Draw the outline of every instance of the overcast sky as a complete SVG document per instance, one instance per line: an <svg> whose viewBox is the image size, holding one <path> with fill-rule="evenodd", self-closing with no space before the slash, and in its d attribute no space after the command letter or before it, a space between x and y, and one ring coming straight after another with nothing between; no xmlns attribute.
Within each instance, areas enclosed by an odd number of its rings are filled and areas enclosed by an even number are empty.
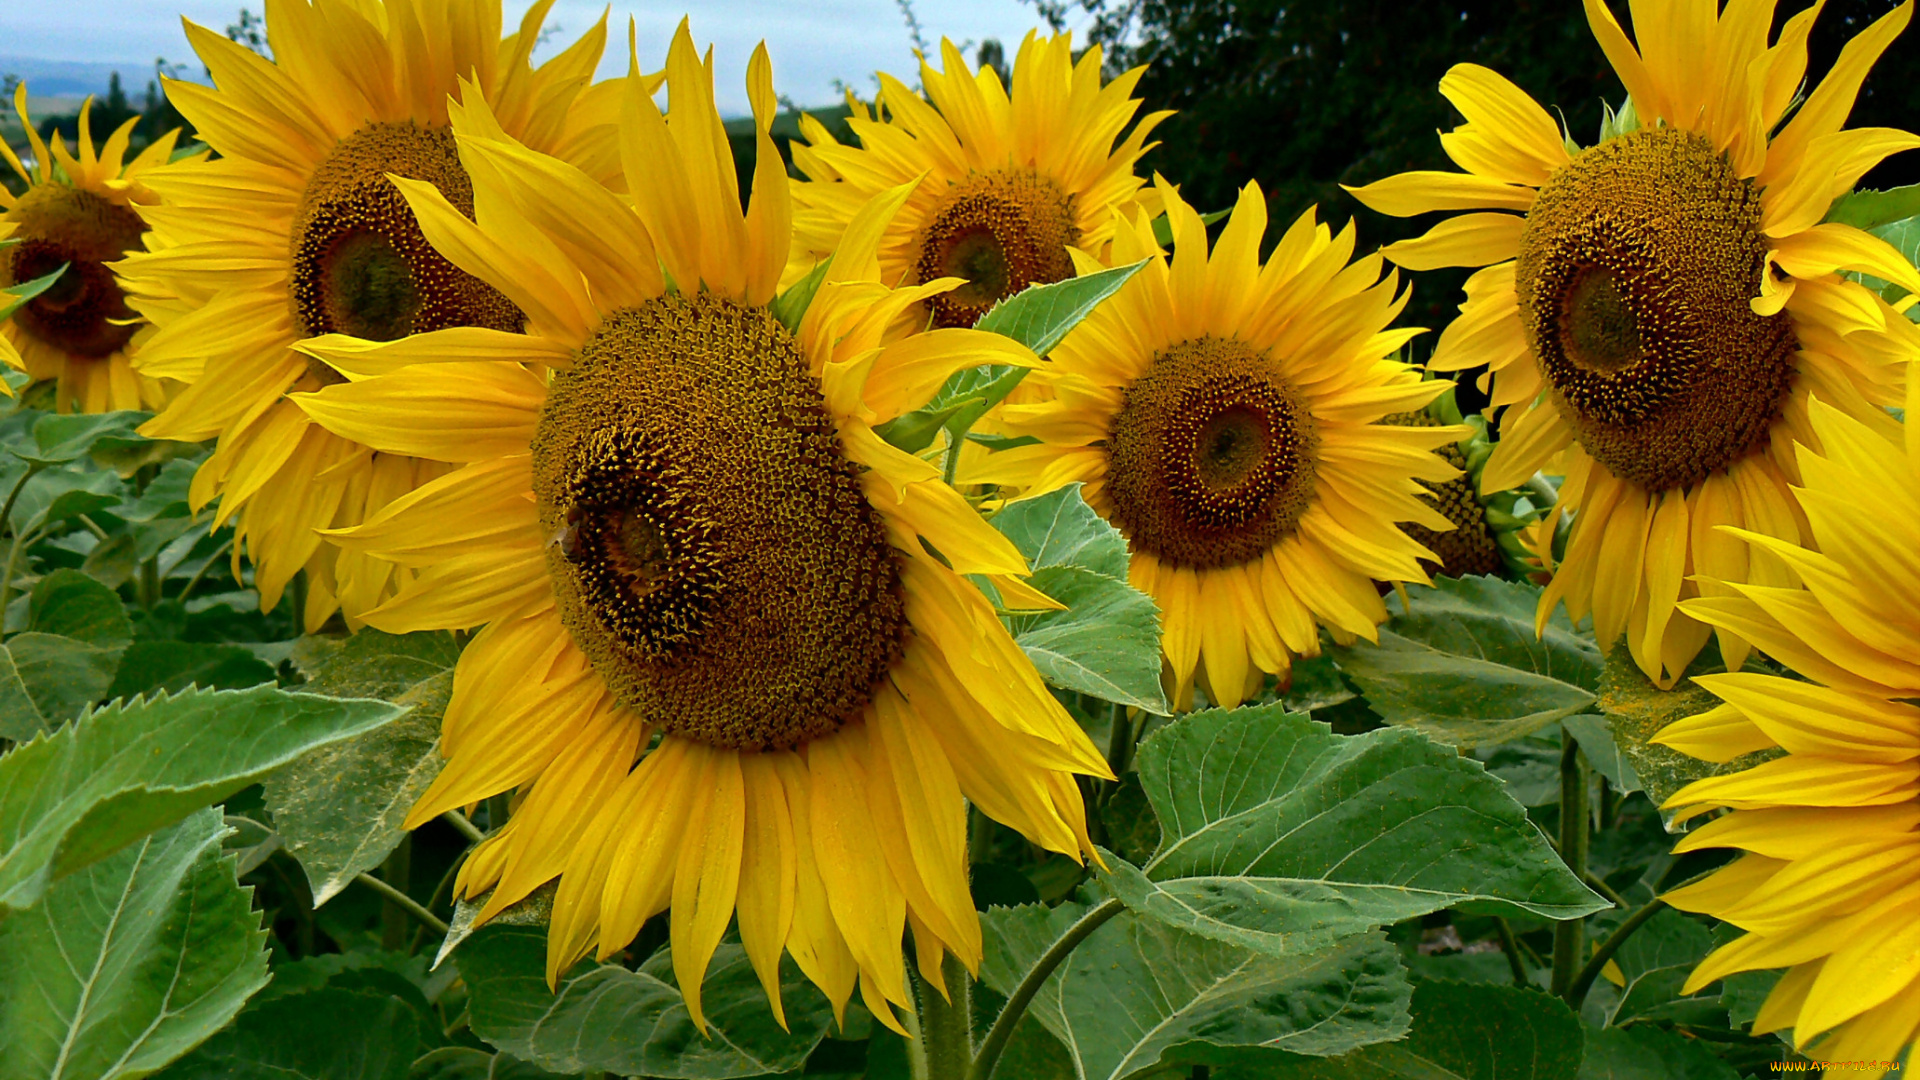
<svg viewBox="0 0 1920 1080"><path fill-rule="evenodd" d="M837 100L831 85L835 77L866 91L872 71L885 69L914 83L910 40L896 0L705 0L669 5L642 0L616 0L611 6L609 48L601 74L617 74L625 65L625 29L629 15L636 20L643 63L658 67L679 17L690 12L696 42L714 47L718 71L717 93L723 112L745 113L744 71L753 46L764 38L773 61L776 89L803 105L825 105ZM175 62L192 59L178 20L182 14L217 31L234 21L241 3L258 12L260 0L79 0L75 2L0 0L0 53L37 59L123 63L147 71L157 55ZM1018 0L915 0L914 6L929 44L936 48L942 34L959 41L1001 38L1011 54L1024 32L1041 24L1033 7ZM561 27L560 44L569 43L597 19L604 5L586 0L558 0L549 21ZM522 0L507 0L507 25L514 25L527 6Z"/></svg>

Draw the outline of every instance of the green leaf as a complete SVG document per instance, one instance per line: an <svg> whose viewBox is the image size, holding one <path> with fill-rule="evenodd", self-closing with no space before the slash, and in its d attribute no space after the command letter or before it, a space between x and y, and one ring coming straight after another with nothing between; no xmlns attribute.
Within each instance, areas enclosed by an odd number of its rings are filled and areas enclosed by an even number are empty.
<svg viewBox="0 0 1920 1080"><path fill-rule="evenodd" d="M133 639L132 625L118 596L104 585L77 570L59 568L41 579L31 593L28 629L58 635L93 645L124 645Z"/></svg>
<svg viewBox="0 0 1920 1080"><path fill-rule="evenodd" d="M0 910L34 905L52 884L132 842L250 784L312 748L371 729L400 715L403 709L383 702L339 700L260 687L241 691L191 691L173 696L113 705L0 757Z"/></svg>
<svg viewBox="0 0 1920 1080"><path fill-rule="evenodd" d="M1333 656L1372 706L1388 723L1413 727L1449 744L1468 748L1517 738L1593 706L1602 664L1600 651L1557 612L1538 640L1533 631L1540 588L1490 577L1438 578L1435 587L1408 586L1409 610L1395 596L1386 601L1392 616L1380 633L1380 643L1333 648Z"/></svg>
<svg viewBox="0 0 1920 1080"><path fill-rule="evenodd" d="M1402 1042L1371 1046L1337 1057L1318 1060L1291 1057L1259 1072L1218 1071L1217 1080L1409 1080L1575 1080L1583 1053L1583 1031L1567 1005L1543 992L1490 984L1423 981L1415 985L1411 1003L1412 1033Z"/></svg>
<svg viewBox="0 0 1920 1080"><path fill-rule="evenodd" d="M1159 612L1151 598L1127 584L1128 557L1124 537L1085 503L1077 483L1056 491L1009 505L992 519L992 524L1012 541L1035 570L1029 584L1066 605L1068 610L1012 616L1010 630L1047 683L1162 715L1169 713L1160 682L1161 663Z"/></svg>
<svg viewBox="0 0 1920 1080"><path fill-rule="evenodd" d="M139 641L127 646L105 698L127 698L154 692L174 693L195 686L211 689L240 689L276 681L275 669L244 648L231 645L174 641Z"/></svg>
<svg viewBox="0 0 1920 1080"><path fill-rule="evenodd" d="M408 1075L409 1080L560 1080L559 1076L503 1053L492 1053L465 1047L445 1047L428 1053L414 1061Z"/></svg>
<svg viewBox="0 0 1920 1080"><path fill-rule="evenodd" d="M1133 264L1045 285L1032 286L997 304L974 325L977 330L1001 334L1025 345L1038 356L1045 356L1098 305L1116 292L1150 260L1142 260Z"/></svg>
<svg viewBox="0 0 1920 1080"><path fill-rule="evenodd" d="M1832 204L1824 220L1853 226L1865 230L1871 230L1920 215L1920 184L1883 191L1857 190L1842 196Z"/></svg>
<svg viewBox="0 0 1920 1080"><path fill-rule="evenodd" d="M10 652L5 646L0 646L0 738L16 742L24 742L48 729L49 725L17 668Z"/></svg>
<svg viewBox="0 0 1920 1080"><path fill-rule="evenodd" d="M40 715L55 726L76 718L88 707L107 697L125 645L96 645L53 634L29 632L16 635L5 645L17 673Z"/></svg>
<svg viewBox="0 0 1920 1080"><path fill-rule="evenodd" d="M1192 932L1278 955L1315 950L1367 929L1460 904L1478 913L1573 919L1610 906L1572 876L1522 809L1481 765L1406 729L1386 728L1355 736L1334 736L1326 725L1266 706L1194 713L1178 718L1142 741L1138 754L1140 779L1162 826L1161 847L1142 872L1117 861L1109 883L1130 906Z"/></svg>
<svg viewBox="0 0 1920 1080"><path fill-rule="evenodd" d="M568 1074L593 1070L677 1080L716 1080L797 1070L826 1033L832 1012L824 996L800 975L790 959L783 959L781 985L789 1031L783 1031L776 1023L741 946L723 943L715 953L701 992L711 1035L704 1039L694 1027L672 977L670 949L661 949L634 972L615 964L578 966L562 980L557 995L545 985L546 934L529 928L488 926L470 936L454 956L470 991L469 1008L473 1032L496 1047L543 1068Z"/></svg>
<svg viewBox="0 0 1920 1080"><path fill-rule="evenodd" d="M1577 1075L1579 1080L1739 1080L1739 1072L1714 1054L1698 1039L1685 1038L1652 1025L1636 1025L1630 1028L1613 1027L1587 1031L1584 1058Z"/></svg>
<svg viewBox="0 0 1920 1080"><path fill-rule="evenodd" d="M188 493L199 462L175 459L166 462L137 498L116 509L114 514L127 522L144 523L163 518L191 516Z"/></svg>
<svg viewBox="0 0 1920 1080"><path fill-rule="evenodd" d="M1152 229L1156 242L1165 247L1170 246L1174 243L1171 221L1163 214L1152 221ZM1200 215L1203 225L1209 226L1229 216L1231 210L1221 210Z"/></svg>
<svg viewBox="0 0 1920 1080"><path fill-rule="evenodd" d="M328 987L314 992L270 998L246 1009L235 1022L160 1075L159 1080L407 1080L410 1067L426 1048L438 1044L439 1031L428 1031L413 1008L401 998L372 991Z"/></svg>
<svg viewBox="0 0 1920 1080"><path fill-rule="evenodd" d="M504 908L487 921L486 926L516 926L544 928L549 925L558 883L556 879L538 887L522 899ZM457 900L448 931L433 961L436 970L457 947L480 928L477 919L492 894L490 890L470 900L463 898Z"/></svg>
<svg viewBox="0 0 1920 1080"><path fill-rule="evenodd" d="M103 439L138 439L133 430L152 416L144 412L122 411L91 414L44 414L33 426L33 448L14 447L13 453L22 460L43 465L54 465L76 460L88 454Z"/></svg>
<svg viewBox="0 0 1920 1080"><path fill-rule="evenodd" d="M0 296L8 298L4 304L0 304L0 323L10 319L19 309L54 285L71 264L63 263L60 267L44 275L26 282L10 284L0 289ZM9 246L18 241L8 241Z"/></svg>
<svg viewBox="0 0 1920 1080"><path fill-rule="evenodd" d="M1777 750L1759 751L1719 764L1703 761L1664 746L1652 745L1648 741L1670 723L1717 707L1721 701L1694 683L1691 676L1721 669L1703 654L1673 689L1662 691L1644 676L1623 642L1609 652L1599 690L1599 706L1606 716L1615 741L1631 765L1649 799L1657 807L1685 785L1697 779L1741 771L1782 754ZM1672 817L1662 810L1663 821Z"/></svg>
<svg viewBox="0 0 1920 1080"><path fill-rule="evenodd" d="M1279 958L1191 935L1128 912L1113 918L1076 947L1042 987L1029 1006L1031 1014L1074 1055L1077 1075L1092 1080L1121 1080L1165 1065L1190 1061L1222 1062L1217 1048L1234 1048L1229 1060L1264 1059L1282 1050L1316 1056L1342 1053L1363 1045L1397 1039L1406 1032L1410 989L1393 948L1378 934L1358 937L1316 954ZM982 914L985 950L980 980L996 992L1010 994L1036 960L1092 906L1070 901L1052 909L1036 906L994 909Z"/></svg>
<svg viewBox="0 0 1920 1080"><path fill-rule="evenodd" d="M144 1076L188 1050L226 1024L267 980L266 935L250 905L251 890L238 886L232 858L222 855L220 840L226 830L218 811L206 808L53 884L41 905L0 918L0 1046L6 1047L5 1072L10 1076L111 1078Z"/></svg>
<svg viewBox="0 0 1920 1080"><path fill-rule="evenodd" d="M1159 611L1151 598L1122 581L1077 567L1047 567L1036 572L1028 581L1033 587L1067 606L1067 610L1015 615L1009 621L1013 636L1046 683L1161 715L1171 712L1162 691Z"/></svg>
<svg viewBox="0 0 1920 1080"><path fill-rule="evenodd" d="M115 506L120 502L125 486L112 472L89 469L47 468L28 480L14 505L10 523L16 535L29 535L48 525Z"/></svg>
<svg viewBox="0 0 1920 1080"><path fill-rule="evenodd" d="M790 333L797 334L806 313L834 259L830 256L816 265L803 277L787 290L776 297L770 306L771 313Z"/></svg>
<svg viewBox="0 0 1920 1080"><path fill-rule="evenodd" d="M1610 1026L1621 1026L1635 1020L1659 1019L1709 1023L1718 1026L1726 1024L1725 1007L1719 1003L1719 989L1698 997L1680 998L1680 989L1694 968L1714 947L1713 935L1706 926L1677 911L1663 910L1638 929L1620 947L1614 958L1627 982L1607 1020ZM1595 937L1603 937L1628 916L1626 912L1611 912L1611 918L1595 921Z"/></svg>
<svg viewBox="0 0 1920 1080"><path fill-rule="evenodd" d="M394 636L368 628L351 636L342 648L308 675L307 691L341 697L377 698L413 708L402 720L314 750L275 775L265 784L264 797L288 849L306 871L316 907L339 893L357 874L380 865L406 834L402 825L414 802L424 793L445 764L436 747L441 719L450 697L459 648L451 634L436 631Z"/></svg>
<svg viewBox="0 0 1920 1080"><path fill-rule="evenodd" d="M1014 543L1035 570L1051 566L1078 566L1122 581L1127 580L1129 559L1126 542L1122 534L1083 501L1080 484L1074 483L1043 495L1010 503L994 516L991 523Z"/></svg>
<svg viewBox="0 0 1920 1080"><path fill-rule="evenodd" d="M1592 714L1581 714L1565 718L1561 725L1577 740L1588 762L1607 779L1617 793L1623 795L1640 790L1640 782L1631 762L1614 739L1610 724L1606 717Z"/></svg>
<svg viewBox="0 0 1920 1080"><path fill-rule="evenodd" d="M935 438L954 416L975 402L969 400L953 403L939 409L925 408L906 413L873 429L886 442L907 453L916 454L932 444Z"/></svg>

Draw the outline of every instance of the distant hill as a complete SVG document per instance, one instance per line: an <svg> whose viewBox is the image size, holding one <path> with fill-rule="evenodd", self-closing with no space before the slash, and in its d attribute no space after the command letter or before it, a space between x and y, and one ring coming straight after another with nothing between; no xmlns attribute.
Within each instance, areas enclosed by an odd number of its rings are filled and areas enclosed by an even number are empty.
<svg viewBox="0 0 1920 1080"><path fill-rule="evenodd" d="M112 74L118 70L124 87L130 96L138 96L155 76L153 60L91 61L51 60L0 54L0 76L13 75L26 82L33 97L80 97L105 94ZM205 74L198 66L176 73L181 77L205 82Z"/></svg>

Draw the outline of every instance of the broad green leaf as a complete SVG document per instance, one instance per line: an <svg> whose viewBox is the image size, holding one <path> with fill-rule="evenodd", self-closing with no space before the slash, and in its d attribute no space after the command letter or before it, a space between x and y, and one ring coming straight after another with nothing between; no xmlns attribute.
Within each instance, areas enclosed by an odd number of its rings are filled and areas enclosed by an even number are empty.
<svg viewBox="0 0 1920 1080"><path fill-rule="evenodd" d="M1686 1038L1652 1025L1641 1024L1626 1028L1613 1027L1586 1031L1584 1059L1577 1074L1578 1080L1739 1080L1740 1074L1734 1067L1718 1057L1698 1039Z"/></svg>
<svg viewBox="0 0 1920 1080"><path fill-rule="evenodd" d="M454 956L470 991L469 1008L473 1032L498 1048L541 1067L568 1075L598 1069L620 1075L695 1080L759 1076L798 1069L827 1031L832 1012L825 998L787 958L782 963L781 987L789 1032L776 1025L759 982L739 945L723 943L715 953L701 992L710 1034L706 1039L695 1029L672 977L670 949L661 949L634 972L615 964L577 966L562 981L556 995L545 983L546 934L530 928L488 926L470 936Z"/></svg>
<svg viewBox="0 0 1920 1080"><path fill-rule="evenodd" d="M1719 1004L1727 1010L1729 1024L1736 1029L1743 1029L1752 1024L1783 973L1779 970L1734 973L1721 980L1722 991Z"/></svg>
<svg viewBox="0 0 1920 1080"><path fill-rule="evenodd" d="M963 400L937 409L922 409L903 414L874 428L875 433L888 443L910 454L917 454L932 444L940 432L955 415L971 403Z"/></svg>
<svg viewBox="0 0 1920 1080"><path fill-rule="evenodd" d="M15 666L10 650L0 645L0 739L23 742L48 729L49 724Z"/></svg>
<svg viewBox="0 0 1920 1080"><path fill-rule="evenodd" d="M5 646L23 685L39 713L52 725L63 724L78 717L86 708L106 698L125 646L91 644L55 634L28 632L13 636Z"/></svg>
<svg viewBox="0 0 1920 1080"><path fill-rule="evenodd" d="M1356 694L1343 677L1332 657L1323 653L1320 657L1306 658L1294 658L1286 684L1283 688L1281 702L1290 712L1305 713L1342 704L1355 698Z"/></svg>
<svg viewBox="0 0 1920 1080"><path fill-rule="evenodd" d="M1278 955L1318 950L1354 933L1460 904L1486 914L1528 914L1557 919L1576 918L1610 906L1573 877L1523 810L1479 764L1406 729L1386 728L1355 736L1334 736L1326 725L1266 707L1202 711L1178 718L1142 741L1138 754L1140 780L1162 826L1161 846L1143 872L1115 859L1109 884L1128 905L1190 932Z"/></svg>
<svg viewBox="0 0 1920 1080"><path fill-rule="evenodd" d="M25 282L9 284L0 289L0 323L10 319L19 309L55 284L71 264L64 264L49 273Z"/></svg>
<svg viewBox="0 0 1920 1080"><path fill-rule="evenodd" d="M1533 634L1539 588L1491 577L1437 578L1435 587L1408 586L1408 608L1395 596L1387 600L1392 617L1380 632L1380 644L1361 643L1332 649L1336 661L1387 723L1414 727L1445 743L1468 748L1518 738L1593 705L1602 664L1600 651L1556 613L1539 639Z"/></svg>
<svg viewBox="0 0 1920 1080"><path fill-rule="evenodd" d="M189 490L198 466L197 462L177 459L166 462L137 498L129 501L114 511L115 515L125 521L143 523L162 518L192 516L189 504Z"/></svg>
<svg viewBox="0 0 1920 1080"><path fill-rule="evenodd" d="M1842 196L1833 202L1824 220L1853 226L1865 230L1873 230L1920 214L1920 185L1911 185L1884 191L1857 190Z"/></svg>
<svg viewBox="0 0 1920 1080"><path fill-rule="evenodd" d="M1074 1055L1077 1075L1091 1080L1122 1080L1168 1064L1201 1060L1221 1062L1220 1048L1234 1048L1229 1059L1268 1058L1280 1050L1320 1057L1398 1038L1406 1033L1410 989L1393 948L1377 935L1361 936L1314 954L1280 958L1188 934L1125 911L1096 930L1069 955L1031 1001L1029 1012ZM1071 901L1050 909L1038 906L994 909L982 915L985 949L980 980L998 993L1010 994L1041 954L1093 906Z"/></svg>
<svg viewBox="0 0 1920 1080"><path fill-rule="evenodd" d="M224 1026L267 980L266 934L220 843L225 828L218 810L205 809L133 843L52 885L41 904L0 918L0 1072L8 1076L82 1080L146 1076Z"/></svg>
<svg viewBox="0 0 1920 1080"><path fill-rule="evenodd" d="M1725 1025L1726 1009L1719 1001L1720 990L1716 984L1699 997L1680 998L1679 992L1688 975L1714 947L1713 935L1705 925L1670 908L1659 913L1633 933L1621 946L1614 957L1626 981L1616 1005L1608 1015L1609 1026L1620 1026L1636 1020L1662 1020ZM1601 939L1628 916L1628 912L1609 912L1606 918L1595 920L1594 936Z"/></svg>
<svg viewBox="0 0 1920 1080"><path fill-rule="evenodd" d="M1623 642L1610 651L1599 688L1598 706L1605 714L1617 745L1630 763L1649 799L1657 806L1687 784L1701 778L1738 772L1780 755L1780 751L1758 751L1721 764L1705 762L1664 746L1652 745L1648 741L1671 722L1715 708L1721 701L1694 683L1691 676L1721 670L1704 652L1673 690L1661 690L1645 678ZM1670 820L1671 814L1662 810L1663 820Z"/></svg>
<svg viewBox="0 0 1920 1080"><path fill-rule="evenodd" d="M1008 504L994 516L991 523L1014 543L1035 570L1051 566L1077 566L1123 581L1128 579L1129 558L1125 539L1121 533L1084 502L1080 484L1073 483L1046 494Z"/></svg>
<svg viewBox="0 0 1920 1080"><path fill-rule="evenodd" d="M1160 683L1159 611L1151 598L1127 585L1128 559L1124 537L1083 501L1078 483L1035 498L1014 503L995 515L992 524L1013 542L1035 571L1029 583L1067 606L1067 610L1012 616L1008 626L1047 683L1162 715L1169 711Z"/></svg>
<svg viewBox="0 0 1920 1080"><path fill-rule="evenodd" d="M120 502L125 486L114 473L88 468L45 468L27 481L13 507L9 523L17 535L30 535L47 525L115 506Z"/></svg>
<svg viewBox="0 0 1920 1080"><path fill-rule="evenodd" d="M1411 1032L1404 1041L1367 1047L1338 1057L1321 1059L1291 1058L1273 1063L1261 1071L1215 1070L1218 1080L1405 1080L1575 1080L1583 1053L1582 1028L1565 1003L1542 992L1490 984L1425 981L1416 983L1411 1002Z"/></svg>
<svg viewBox="0 0 1920 1080"><path fill-rule="evenodd" d="M1170 712L1160 682L1161 659L1159 611L1151 598L1121 581L1078 567L1047 567L1036 572L1028 582L1040 591L1067 606L1067 610L1015 615L1008 620L1015 639L1047 684L1163 715Z"/></svg>
<svg viewBox="0 0 1920 1080"><path fill-rule="evenodd" d="M244 648L232 645L175 641L137 641L127 647L120 660L113 682L104 697L125 698L156 692L174 693L195 686L208 689L241 689L276 681L274 668Z"/></svg>
<svg viewBox="0 0 1920 1080"><path fill-rule="evenodd" d="M414 1061L408 1074L409 1080L560 1080L559 1076L502 1053L493 1053L465 1047L445 1047L427 1053Z"/></svg>
<svg viewBox="0 0 1920 1080"><path fill-rule="evenodd" d="M29 630L59 635L92 645L123 645L132 640L133 630L121 600L114 592L85 574L73 569L57 569L40 580L30 594Z"/></svg>
<svg viewBox="0 0 1920 1080"><path fill-rule="evenodd" d="M1045 285L1032 286L999 303L976 323L975 329L1004 335L1025 345L1038 356L1045 356L1099 304L1118 290L1149 261L1142 260L1133 264Z"/></svg>
<svg viewBox="0 0 1920 1080"><path fill-rule="evenodd" d="M260 687L241 691L197 691L109 706L0 758L0 911L34 905L52 884L132 842L254 782L312 748L375 728L399 716L405 708L375 701L339 700Z"/></svg>
<svg viewBox="0 0 1920 1080"><path fill-rule="evenodd" d="M373 991L328 987L313 992L269 998L246 1009L232 1026L220 1032L163 1073L158 1080L407 1080L412 1063L427 1049L440 1044L440 1032L423 1023L416 1011L403 999Z"/></svg>
<svg viewBox="0 0 1920 1080"><path fill-rule="evenodd" d="M1561 726L1578 741L1587 760L1595 770L1605 776L1616 792L1623 795L1640 790L1639 779L1630 761L1614 738L1610 724L1605 716L1590 714L1581 714L1564 718Z"/></svg>
<svg viewBox="0 0 1920 1080"><path fill-rule="evenodd" d="M1484 764L1488 773L1502 781L1508 794L1522 805L1530 807L1556 805L1560 794L1560 760L1562 747L1556 732L1550 729L1494 746L1478 748L1474 753Z"/></svg>
<svg viewBox="0 0 1920 1080"><path fill-rule="evenodd" d="M496 913L485 925L490 926L515 926L544 928L550 924L554 898L557 892L557 879L539 886L526 896ZM477 917L493 893L489 891L470 900L464 898L457 900L448 931L433 961L433 967L437 970L459 945L480 928Z"/></svg>
<svg viewBox="0 0 1920 1080"><path fill-rule="evenodd" d="M265 786L265 799L288 849L306 871L316 907L339 893L357 874L377 867L405 836L401 823L444 765L436 748L441 718L449 701L459 649L451 634L426 632L399 636L364 628L308 675L307 691L339 697L375 698L413 707L402 720L314 750L272 777Z"/></svg>
<svg viewBox="0 0 1920 1080"><path fill-rule="evenodd" d="M33 426L33 446L14 448L13 453L25 461L45 465L59 464L76 460L88 454L103 439L138 439L133 430L152 416L144 412L123 411L91 414L44 414Z"/></svg>

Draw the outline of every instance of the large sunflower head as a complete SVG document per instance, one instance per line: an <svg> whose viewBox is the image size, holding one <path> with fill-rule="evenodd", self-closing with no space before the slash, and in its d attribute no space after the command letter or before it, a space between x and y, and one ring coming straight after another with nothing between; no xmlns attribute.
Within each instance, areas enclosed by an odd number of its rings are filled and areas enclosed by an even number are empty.
<svg viewBox="0 0 1920 1080"><path fill-rule="evenodd" d="M796 278L835 251L854 216L875 194L911 182L912 194L880 242L882 280L917 284L954 276L964 285L929 299L911 312L915 326L970 327L995 303L1033 284L1054 282L1074 275L1069 248L1097 251L1112 237L1113 212L1133 202L1143 184L1134 171L1150 132L1168 113L1148 114L1115 146L1141 104L1130 94L1145 69L1137 68L1102 85L1102 49L1091 46L1075 63L1068 34L1044 38L1029 32L1014 61L1010 93L990 66L973 71L950 41L942 40L943 71L921 63L925 98L885 73L872 113L857 103L850 124L861 145L842 145L811 116L800 119L808 145L794 145L794 163L808 179L795 184L795 242L787 277Z"/></svg>
<svg viewBox="0 0 1920 1080"><path fill-rule="evenodd" d="M1865 271L1920 292L1920 275L1892 246L1851 226L1821 221L1833 200L1888 154L1920 145L1920 137L1889 129L1844 130L1844 122L1867 71L1912 14L1908 2L1862 31L1805 101L1795 98L1807 65L1806 36L1819 4L1793 16L1769 46L1772 3L1695 0L1636 6L1636 48L1601 0L1586 0L1589 23L1631 98L1594 148L1575 149L1544 110L1505 78L1476 64L1455 66L1440 87L1468 121L1440 138L1463 173L1404 173L1353 192L1366 204L1388 214L1470 210L1385 253L1408 269L1474 266L1461 316L1445 331L1429 366L1442 371L1491 368L1494 406L1507 406L1500 443L1482 478L1483 491L1515 486L1543 467L1565 473L1559 506L1575 515L1566 557L1541 599L1540 622L1561 602L1576 619L1591 614L1603 644L1623 635L1648 678L1670 687L1709 637L1708 627L1675 605L1700 592L1692 577L1780 585L1789 575L1780 560L1726 540L1714 527L1740 525L1795 543L1807 524L1786 493L1797 477L1793 442L1818 443L1806 417L1809 391L1865 422L1888 428L1907 359L1920 350L1920 331L1841 270ZM1727 667L1737 669L1749 646L1737 631L1718 632Z"/></svg>
<svg viewBox="0 0 1920 1080"><path fill-rule="evenodd" d="M96 147L89 123L92 99L88 97L80 112L77 145L71 152L57 131L49 145L34 127L28 109L26 83L17 86L13 103L35 154L32 168L25 166L11 148L0 142L0 153L27 186L19 196L0 186L0 237L14 242L0 250L0 291L66 268L52 286L20 307L0 328L0 337L33 379L55 381L57 410L92 412L152 408L162 404L163 391L156 379L136 375L129 361L140 326L108 264L138 247L146 227L137 208L158 201L144 181L171 158L179 131L164 133L131 161L125 160L136 116Z"/></svg>
<svg viewBox="0 0 1920 1080"><path fill-rule="evenodd" d="M1793 494L1809 531L1797 545L1757 531L1731 531L1730 540L1780 560L1795 577L1795 586L1729 583L1720 595L1684 601L1685 613L1716 629L1733 632L1805 677L1805 681L1744 672L1695 678L1724 704L1665 727L1655 740L1711 762L1776 748L1785 755L1738 773L1696 781L1667 800L1686 817L1724 808L1733 810L1686 835L1675 851L1725 846L1747 853L1707 879L1664 897L1673 906L1714 915L1747 932L1705 959L1688 980L1685 993L1737 971L1787 967L1754 1022L1754 1034L1790 1030L1795 1044L1816 1060L1898 1061L1920 1033L1920 952L1914 944L1920 914L1920 614L1920 563L1915 560L1910 523L1920 519L1920 429L1908 424L1903 445L1818 398L1808 417L1823 450L1796 448L1802 484ZM1909 390L1909 416L1920 398Z"/></svg>
<svg viewBox="0 0 1920 1080"><path fill-rule="evenodd" d="M580 169L514 141L480 105L461 109L453 124L462 166L474 185L475 218L428 182L397 181L432 248L527 313L526 334L453 328L384 344L327 336L300 346L353 378L294 398L307 414L343 438L454 468L339 537L346 549L419 569L418 576L366 620L392 632L486 624L461 657L441 741L449 763L412 812L412 823L517 786L519 809L464 867L458 886L490 916L558 875L548 966L555 978L587 952L617 953L651 916L671 907L672 957L692 1014L700 1022L700 979L730 919L776 1007L782 950L841 1007L856 987L885 1024L909 1004L899 943L911 926L922 972L937 985L945 952L977 966L982 942L966 879L964 798L1048 848L1075 856L1089 848L1073 772L1107 775L1105 764L1044 686L967 574L1027 574L1023 557L923 461L887 445L872 428L926 402L953 372L985 363L1036 365L1033 354L1006 338L960 328L883 341L901 310L960 285L953 278L897 289L882 280L877 244L911 190L897 187L858 213L813 298L775 297L792 230L787 178L769 133L776 102L764 48L748 66L760 156L744 214L707 67L682 24L668 55L669 114L663 115L636 76L625 81L617 141L631 200L616 196Z"/></svg>
<svg viewBox="0 0 1920 1080"><path fill-rule="evenodd" d="M461 271L426 243L389 174L429 183L469 214L476 196L450 133L450 110L484 98L503 128L532 147L563 156L602 180L615 181L619 166L607 132L611 94L587 85L605 44L604 24L537 69L528 60L551 0L535 3L516 32L503 37L498 0L304 0L270 6L266 25L273 61L188 21L185 30L215 85L167 81L166 93L220 157L201 168L152 178L166 204L146 210L146 251L130 254L119 267L132 305L158 327L139 355L139 371L191 384L142 431L154 437L220 442L196 476L191 494L195 508L220 497L217 521L236 520L235 559L252 556L263 607L271 607L298 569L308 569L305 619L315 627L341 606L350 618L394 593L409 572L323 546L317 529L353 523L446 469L435 461L380 453L327 433L285 398L286 393L342 381L339 372L292 349L300 340L337 331L383 340L452 326L518 332L528 316L500 291Z"/></svg>
<svg viewBox="0 0 1920 1080"><path fill-rule="evenodd" d="M1144 211L1116 223L1111 260L1149 262L1052 350L1048 366L1027 379L1046 400L1001 407L1002 429L1040 442L1000 452L969 472L969 480L1015 485L1034 495L1079 480L1088 503L1124 533L1132 550L1131 581L1161 606L1165 652L1178 700L1188 701L1197 673L1216 703L1238 705L1265 672L1287 676L1293 656L1317 656L1321 624L1342 638L1373 637L1386 612L1372 581L1427 581L1418 561L1434 555L1396 526L1407 521L1444 531L1452 525L1422 500L1422 481L1445 481L1460 474L1431 451L1468 433L1461 426L1403 427L1379 423L1386 415L1424 406L1448 384L1425 380L1391 355L1419 331L1386 329L1406 300L1376 254L1349 263L1355 242L1351 226L1336 235L1309 211L1293 224L1264 263L1258 254L1266 227L1265 204L1255 185L1244 189L1211 255L1202 219L1165 181L1155 178L1173 229L1174 256L1163 256ZM1087 255L1075 253L1084 272L1102 268Z"/></svg>

